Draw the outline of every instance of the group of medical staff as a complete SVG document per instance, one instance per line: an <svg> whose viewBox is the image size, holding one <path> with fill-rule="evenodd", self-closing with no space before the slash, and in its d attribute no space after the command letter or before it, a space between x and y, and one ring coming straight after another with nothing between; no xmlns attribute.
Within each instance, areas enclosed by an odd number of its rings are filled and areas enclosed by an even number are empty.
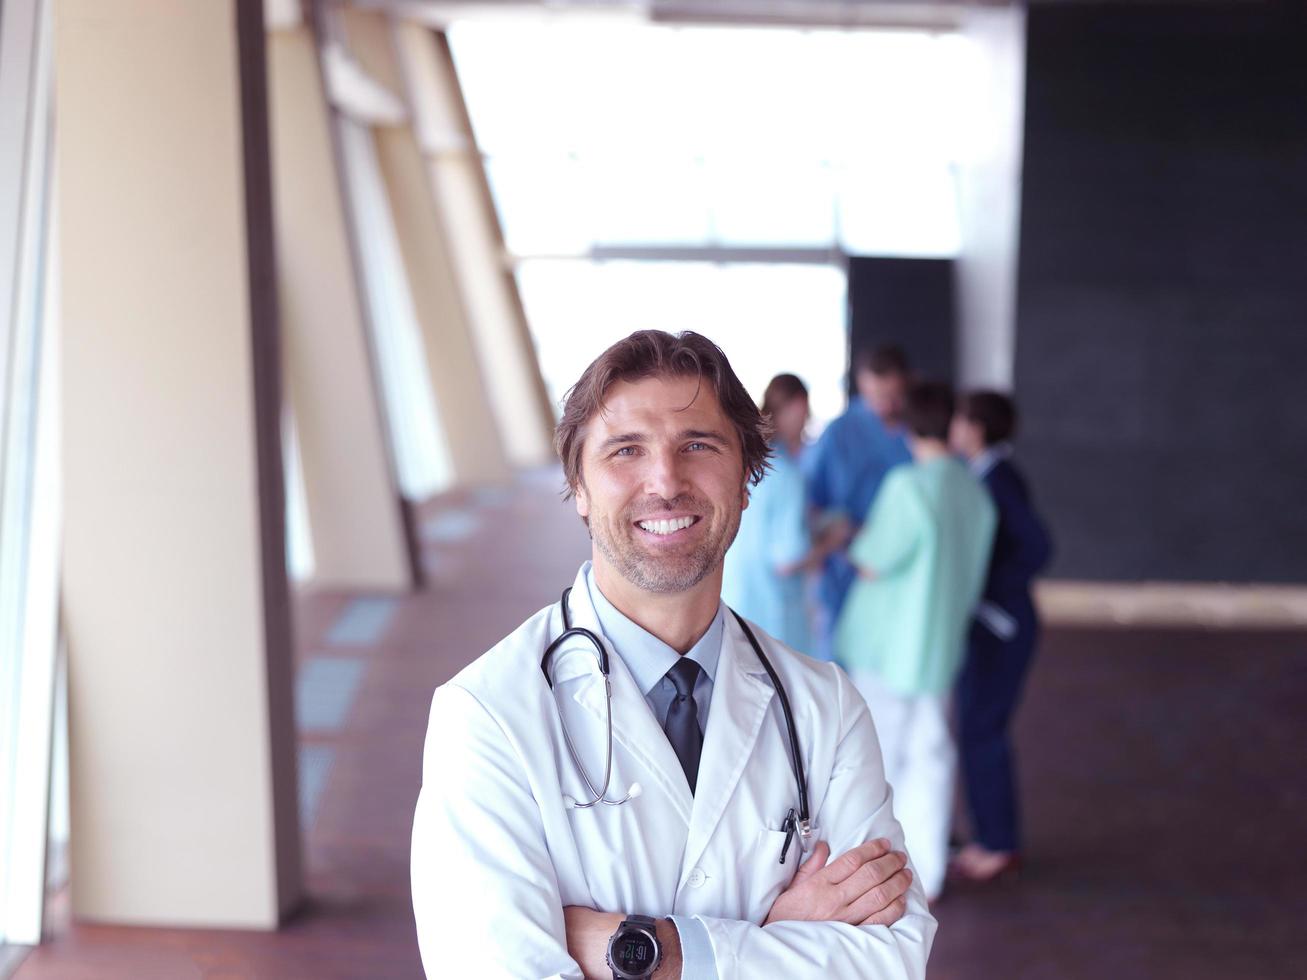
<svg viewBox="0 0 1307 980"><path fill-rule="evenodd" d="M956 396L947 386L915 379L901 348L886 346L857 352L853 361L854 398L812 446L804 442L810 410L806 386L792 373L773 378L760 406L774 427L772 469L753 491L725 563L722 599L792 648L842 665L871 709L904 837L929 899L937 899L948 879L990 882L1019 870L1022 845L1010 729L1037 645L1039 627L1030 584L1052 555L1050 537L1033 504L1026 480L1011 458L1018 414L1010 397L995 391L975 391ZM950 856L954 786L960 764L971 840Z"/></svg>

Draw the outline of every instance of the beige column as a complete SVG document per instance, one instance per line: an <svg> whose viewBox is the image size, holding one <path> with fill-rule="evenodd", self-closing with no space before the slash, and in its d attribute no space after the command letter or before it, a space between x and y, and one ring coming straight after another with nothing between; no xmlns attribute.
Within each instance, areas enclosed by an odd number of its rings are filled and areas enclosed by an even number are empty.
<svg viewBox="0 0 1307 980"><path fill-rule="evenodd" d="M273 929L301 895L291 679L291 630L285 562L279 430L279 362L267 133L264 35L260 0L160 3L154 0L57 0L54 17L61 275L64 510L63 600L70 654L71 864L74 914L83 919L127 923Z"/></svg>
<svg viewBox="0 0 1307 980"><path fill-rule="evenodd" d="M458 279L472 325L476 351L487 385L494 414L510 462L518 466L539 465L556 460L552 448L554 413L543 382L514 277L507 264L501 232L445 36L415 23L403 22L397 25L395 38L430 179L452 251Z"/></svg>
<svg viewBox="0 0 1307 980"><path fill-rule="evenodd" d="M410 123L372 126L378 161L386 187L416 315L422 331L427 367L457 482L463 484L506 482L511 473L473 343L470 323L453 262L450 244L426 173L424 159ZM350 53L368 74L397 95L405 94L405 83L398 64L390 14L346 8L343 18Z"/></svg>
<svg viewBox="0 0 1307 980"><path fill-rule="evenodd" d="M312 27L302 23L269 33L269 73L278 255L278 284L285 344L285 375L294 410L314 559L314 585L373 590L404 590L414 583L405 516L389 446L342 199L342 187Z"/></svg>

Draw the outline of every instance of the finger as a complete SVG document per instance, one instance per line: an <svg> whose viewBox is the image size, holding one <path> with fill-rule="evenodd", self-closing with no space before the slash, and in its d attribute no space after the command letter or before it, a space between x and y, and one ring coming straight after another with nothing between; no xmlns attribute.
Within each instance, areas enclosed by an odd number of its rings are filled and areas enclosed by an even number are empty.
<svg viewBox="0 0 1307 980"><path fill-rule="evenodd" d="M841 882L854 873L868 861L881 857L890 851L890 842L886 839L880 838L865 843L846 852L828 864L824 870L827 881L833 884Z"/></svg>
<svg viewBox="0 0 1307 980"><path fill-rule="evenodd" d="M906 914L907 906L906 897L900 897L882 910L870 916L859 924L864 925L875 925L892 926Z"/></svg>
<svg viewBox="0 0 1307 980"><path fill-rule="evenodd" d="M825 867L830 854L829 845L824 841L820 841L814 846L811 856L800 865L791 884L791 887L802 882Z"/></svg>
<svg viewBox="0 0 1307 980"><path fill-rule="evenodd" d="M839 897L843 905L851 905L857 901L865 894L889 879L907 865L907 856L902 852L890 852L890 853L869 861L837 886ZM880 904L888 904L888 899Z"/></svg>
<svg viewBox="0 0 1307 980"><path fill-rule="evenodd" d="M906 868L869 891L857 901L848 906L846 912L848 921L863 921L879 913L901 898L905 900L912 881L912 870Z"/></svg>

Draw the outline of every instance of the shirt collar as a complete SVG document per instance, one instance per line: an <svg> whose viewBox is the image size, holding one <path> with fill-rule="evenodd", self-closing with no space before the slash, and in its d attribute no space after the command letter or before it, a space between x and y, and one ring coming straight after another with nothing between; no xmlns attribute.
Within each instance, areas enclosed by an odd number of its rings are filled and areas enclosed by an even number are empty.
<svg viewBox="0 0 1307 980"><path fill-rule="evenodd" d="M601 630L620 656L643 693L648 696L680 657L675 650L621 613L603 594L595 581L592 567L586 571L586 584ZM706 632L685 655L698 663L710 681L714 680L724 633L724 607L719 603L717 613Z"/></svg>
<svg viewBox="0 0 1307 980"><path fill-rule="evenodd" d="M989 447L980 454L969 461L969 466L974 476L978 479L983 479L994 467L997 463L1010 457L1013 451L1010 442L1001 442Z"/></svg>

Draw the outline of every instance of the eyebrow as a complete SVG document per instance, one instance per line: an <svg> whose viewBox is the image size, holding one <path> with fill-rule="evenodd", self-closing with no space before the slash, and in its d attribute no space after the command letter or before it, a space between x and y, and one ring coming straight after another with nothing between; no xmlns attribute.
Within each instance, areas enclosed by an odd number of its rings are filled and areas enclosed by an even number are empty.
<svg viewBox="0 0 1307 980"><path fill-rule="evenodd" d="M730 440L723 434L714 430L691 430L683 430L679 435L679 439L683 440L687 439L710 440L726 443Z"/></svg>
<svg viewBox="0 0 1307 980"><path fill-rule="evenodd" d="M597 448L599 453L603 453L610 449L621 445L638 444L645 444L648 440L646 434L635 432L611 436L601 442ZM710 440L725 444L729 442L726 436L716 430L707 430L687 429L676 434L677 441L688 440Z"/></svg>

